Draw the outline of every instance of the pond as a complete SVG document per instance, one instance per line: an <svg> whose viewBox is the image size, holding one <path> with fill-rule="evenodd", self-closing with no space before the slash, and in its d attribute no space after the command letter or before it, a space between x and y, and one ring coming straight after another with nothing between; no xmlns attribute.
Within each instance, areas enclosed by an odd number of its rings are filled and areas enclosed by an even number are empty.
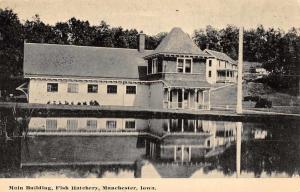
<svg viewBox="0 0 300 192"><path fill-rule="evenodd" d="M257 177L300 177L300 141L299 120L288 121L284 120L271 121L267 119L263 121L241 122L218 120L210 120L198 118L171 117L167 118L158 116L122 115L69 116L48 116L35 114L27 117L1 112L0 166L0 177L26 178L51 177L60 177L83 178L93 177L100 178L118 177L125 178L191 178L205 178L244 177L248 178Z"/></svg>

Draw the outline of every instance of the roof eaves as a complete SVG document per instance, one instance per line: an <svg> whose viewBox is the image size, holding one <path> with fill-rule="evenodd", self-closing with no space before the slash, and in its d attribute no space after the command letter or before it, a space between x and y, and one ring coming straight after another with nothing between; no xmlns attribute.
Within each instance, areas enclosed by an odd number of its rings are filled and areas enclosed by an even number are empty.
<svg viewBox="0 0 300 192"><path fill-rule="evenodd" d="M157 53L152 53L143 57L145 59L154 57L159 55L170 56L184 56L197 57L206 58L210 58L212 57L208 54L202 53L204 54L196 54L186 53L182 53L166 52L159 52Z"/></svg>

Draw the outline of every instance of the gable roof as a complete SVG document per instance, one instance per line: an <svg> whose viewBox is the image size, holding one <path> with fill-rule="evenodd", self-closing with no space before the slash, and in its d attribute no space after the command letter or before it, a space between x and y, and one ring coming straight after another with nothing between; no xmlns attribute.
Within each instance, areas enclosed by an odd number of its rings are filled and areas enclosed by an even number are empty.
<svg viewBox="0 0 300 192"><path fill-rule="evenodd" d="M68 45L48 44L26 43L24 45L24 75L38 75L61 76L91 77L98 78L107 78L130 79L137 79L146 74L146 63L142 56L150 52L146 50L142 53L135 49L114 48L100 47L80 46Z"/></svg>
<svg viewBox="0 0 300 192"><path fill-rule="evenodd" d="M168 34L161 42L158 46L154 51L150 53L150 55L161 54L181 54L196 55L205 57L209 56L202 51L201 51L189 36L189 35L182 31L182 29L178 28L173 28Z"/></svg>
<svg viewBox="0 0 300 192"><path fill-rule="evenodd" d="M237 61L236 61L231 58L226 54L222 52L215 51L213 50L206 49L203 51L214 57L217 59L221 60L226 61L232 64L237 64Z"/></svg>

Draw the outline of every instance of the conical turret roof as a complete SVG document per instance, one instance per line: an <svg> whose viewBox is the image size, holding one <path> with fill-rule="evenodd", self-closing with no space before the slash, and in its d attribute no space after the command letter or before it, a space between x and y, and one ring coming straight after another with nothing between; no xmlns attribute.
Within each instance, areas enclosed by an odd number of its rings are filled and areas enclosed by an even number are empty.
<svg viewBox="0 0 300 192"><path fill-rule="evenodd" d="M203 56L207 56L207 54L200 50L187 33L183 32L181 28L175 27L168 34L161 42L155 50L151 53L148 55L163 54L181 54Z"/></svg>

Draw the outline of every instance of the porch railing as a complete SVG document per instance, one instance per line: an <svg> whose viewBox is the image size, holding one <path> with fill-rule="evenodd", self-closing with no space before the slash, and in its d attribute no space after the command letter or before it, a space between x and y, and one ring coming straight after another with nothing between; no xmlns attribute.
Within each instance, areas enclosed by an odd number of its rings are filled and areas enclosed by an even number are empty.
<svg viewBox="0 0 300 192"><path fill-rule="evenodd" d="M167 108L174 109L188 109L205 110L209 110L210 108L208 104L193 104L190 106L187 105L187 103L181 102L170 102L170 108L168 105L168 101L163 101L163 105L166 110Z"/></svg>
<svg viewBox="0 0 300 192"><path fill-rule="evenodd" d="M208 104L198 104L198 108L197 109L205 110L209 110L210 108Z"/></svg>
<svg viewBox="0 0 300 192"><path fill-rule="evenodd" d="M234 82L235 78L233 77L217 77L217 82Z"/></svg>

